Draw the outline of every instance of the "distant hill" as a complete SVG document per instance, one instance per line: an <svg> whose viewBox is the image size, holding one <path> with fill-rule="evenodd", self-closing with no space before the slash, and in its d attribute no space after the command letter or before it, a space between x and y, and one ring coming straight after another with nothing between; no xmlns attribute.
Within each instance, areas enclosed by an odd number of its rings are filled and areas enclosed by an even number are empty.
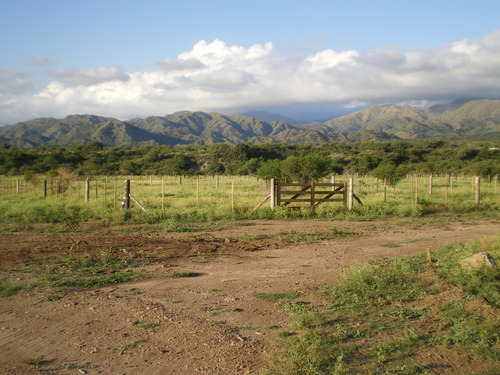
<svg viewBox="0 0 500 375"><path fill-rule="evenodd" d="M500 132L500 100L465 100L444 105L435 106L424 110L409 106L398 106L390 104L374 106L322 123L314 123L303 125L295 125L286 121L276 120L265 121L254 116L226 115L215 113L181 111L163 117L154 116L143 119L139 118L123 121L111 118L92 115L71 115L62 119L40 118L0 128L0 142L16 147L55 146L65 146L96 141L106 146L135 145L174 145L226 143L235 144L243 142L264 143L286 142L291 143L316 143L337 141L342 142L376 140L453 139L498 139Z"/></svg>
<svg viewBox="0 0 500 375"><path fill-rule="evenodd" d="M298 123L297 121L290 118L266 111L249 111L247 112L241 113L242 116L251 117L253 117L260 120L268 122L276 121L283 122L290 124L294 124Z"/></svg>

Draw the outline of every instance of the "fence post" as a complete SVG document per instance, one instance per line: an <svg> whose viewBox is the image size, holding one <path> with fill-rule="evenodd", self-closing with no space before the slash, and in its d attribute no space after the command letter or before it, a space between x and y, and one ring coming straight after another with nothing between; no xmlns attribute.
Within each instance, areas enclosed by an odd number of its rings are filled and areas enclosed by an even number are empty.
<svg viewBox="0 0 500 375"><path fill-rule="evenodd" d="M164 190L164 181L162 176L161 183L161 210L164 211L164 195L165 197Z"/></svg>
<svg viewBox="0 0 500 375"><path fill-rule="evenodd" d="M386 202L387 194L387 180L388 179L384 178L384 202Z"/></svg>
<svg viewBox="0 0 500 375"><path fill-rule="evenodd" d="M104 181L104 185L103 190L104 197L103 200L104 208L106 208L107 203L106 199L107 191L107 176Z"/></svg>
<svg viewBox="0 0 500 375"><path fill-rule="evenodd" d="M124 194L124 199L122 203L123 207L123 208L127 209L130 208L130 181L128 178L126 181L125 179Z"/></svg>
<svg viewBox="0 0 500 375"><path fill-rule="evenodd" d="M347 185L345 181L344 180L343 193L343 201L345 207L347 204Z"/></svg>
<svg viewBox="0 0 500 375"><path fill-rule="evenodd" d="M47 196L47 180L44 180L43 183L43 197L46 198Z"/></svg>
<svg viewBox="0 0 500 375"><path fill-rule="evenodd" d="M233 213L234 211L234 207L235 209L234 202L234 190L235 182L233 178L231 186L231 209Z"/></svg>
<svg viewBox="0 0 500 375"><path fill-rule="evenodd" d="M115 177L114 182L114 187L113 196L114 198L113 203L114 201L113 205L113 209L114 207L116 210L117 195L117 181Z"/></svg>
<svg viewBox="0 0 500 375"><path fill-rule="evenodd" d="M276 193L275 178L272 178L271 180L270 187L271 185L270 198L270 208L273 212L275 209L276 197Z"/></svg>
<svg viewBox="0 0 500 375"><path fill-rule="evenodd" d="M416 176L415 181L415 204L417 207L418 203L418 176Z"/></svg>
<svg viewBox="0 0 500 375"><path fill-rule="evenodd" d="M314 188L314 182L311 182L310 186L311 190L310 200L311 202L311 209L314 210L314 200L315 196L314 193L315 195Z"/></svg>
<svg viewBox="0 0 500 375"><path fill-rule="evenodd" d="M354 180L351 176L351 178L349 178L348 190L348 209L350 212L353 208L353 188Z"/></svg>
<svg viewBox="0 0 500 375"><path fill-rule="evenodd" d="M448 195L448 191L449 179L448 177L445 182L445 206L447 206Z"/></svg>
<svg viewBox="0 0 500 375"><path fill-rule="evenodd" d="M199 207L199 175L197 176L196 185L196 207Z"/></svg>
<svg viewBox="0 0 500 375"><path fill-rule="evenodd" d="M85 203L87 203L89 202L90 190L90 179L88 178L86 178L85 189Z"/></svg>
<svg viewBox="0 0 500 375"><path fill-rule="evenodd" d="M479 205L480 201L480 178L481 177L477 176L475 178L475 203Z"/></svg>
<svg viewBox="0 0 500 375"><path fill-rule="evenodd" d="M433 176L432 172L429 176L429 195L432 195L433 183Z"/></svg>

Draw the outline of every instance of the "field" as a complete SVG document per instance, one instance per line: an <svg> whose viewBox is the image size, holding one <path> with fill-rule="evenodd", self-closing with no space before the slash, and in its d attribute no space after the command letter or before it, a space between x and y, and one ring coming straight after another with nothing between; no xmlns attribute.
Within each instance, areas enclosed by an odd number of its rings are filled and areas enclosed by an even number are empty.
<svg viewBox="0 0 500 375"><path fill-rule="evenodd" d="M2 373L177 374L259 374L498 374L500 364L498 271L462 271L458 263L474 252L487 251L500 263L497 180L481 181L480 202L476 202L472 176L456 177L448 187L445 177L433 177L432 195L429 189L429 177L409 177L392 188L372 178L355 179L355 194L365 203L349 211L341 205L320 206L313 212L308 208L270 210L268 204L255 208L269 193L267 182L250 177L190 178L132 177L131 193L147 211L143 211L132 201L130 210L120 210L124 178L90 179L89 200L85 202L85 181L47 181L47 195L43 196L43 179L28 182L11 177L0 180L0 270L0 340ZM430 249L431 265L425 250Z"/></svg>
<svg viewBox="0 0 500 375"><path fill-rule="evenodd" d="M306 204L299 210L279 209L271 213L268 202L257 209L258 204L270 193L270 182L250 176L177 177L169 176L135 176L79 178L64 175L57 178L39 177L29 180L10 177L0 179L2 222L19 222L23 223L38 222L65 223L72 221L99 220L103 225L129 223L173 223L199 221L205 222L210 221L271 218L276 219L306 218L323 219L354 219L381 218L390 216L405 217L417 217L423 214L475 212L479 214L496 215L498 211L498 176L480 180L479 194L476 195L476 177L467 175L449 177L445 176L419 176L409 175L394 186L384 185L384 181L371 177L354 177L354 191L364 204L356 204L351 212L340 204L322 204L313 213ZM124 193L124 182L127 178L131 181L131 194L146 211L142 212L133 200L129 211L120 210ZM351 176L331 176L338 182L348 181Z"/></svg>

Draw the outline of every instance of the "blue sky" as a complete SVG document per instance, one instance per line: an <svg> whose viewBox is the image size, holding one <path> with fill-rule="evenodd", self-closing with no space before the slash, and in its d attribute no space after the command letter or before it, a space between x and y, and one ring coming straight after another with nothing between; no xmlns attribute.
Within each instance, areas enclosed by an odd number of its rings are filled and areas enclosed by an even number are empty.
<svg viewBox="0 0 500 375"><path fill-rule="evenodd" d="M253 109L267 110L308 120L314 120L373 104L390 103L424 106L449 101L462 96L500 97L500 1L402 1L296 1L266 0L238 1L206 0L202 1L60 0L0 0L0 126L37 117L61 117L75 113L89 113L126 119L151 115L164 115L181 110L217 111L231 114Z"/></svg>

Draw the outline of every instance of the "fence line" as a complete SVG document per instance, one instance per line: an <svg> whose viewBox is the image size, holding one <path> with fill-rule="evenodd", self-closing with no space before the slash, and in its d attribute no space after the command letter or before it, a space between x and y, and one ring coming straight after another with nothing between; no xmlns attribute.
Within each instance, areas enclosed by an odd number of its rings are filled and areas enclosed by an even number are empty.
<svg viewBox="0 0 500 375"><path fill-rule="evenodd" d="M132 193L145 207L165 210L178 204L184 204L196 208L223 206L234 210L247 206L252 208L269 193L269 181L250 176L166 176L106 176L67 178L40 177L31 180L16 176L0 176L0 196L14 196L33 195L42 199L75 204L99 204L107 208L120 208L123 195L123 183L127 178L131 180ZM399 181L395 187L384 184L384 190L380 191L380 179L367 176L331 176L330 181L342 181L353 177L353 193L362 197L373 196L377 199L389 201L405 197L419 204L424 200L447 204L460 200L468 200L480 204L485 196L496 196L498 192L498 176L481 179L471 175L458 175L420 174L414 173ZM312 205L316 206L320 199L314 196L319 193L316 188L333 186L320 182L314 184L315 191ZM311 191L300 195L309 195L307 202L311 203ZM329 198L339 199L333 195Z"/></svg>

